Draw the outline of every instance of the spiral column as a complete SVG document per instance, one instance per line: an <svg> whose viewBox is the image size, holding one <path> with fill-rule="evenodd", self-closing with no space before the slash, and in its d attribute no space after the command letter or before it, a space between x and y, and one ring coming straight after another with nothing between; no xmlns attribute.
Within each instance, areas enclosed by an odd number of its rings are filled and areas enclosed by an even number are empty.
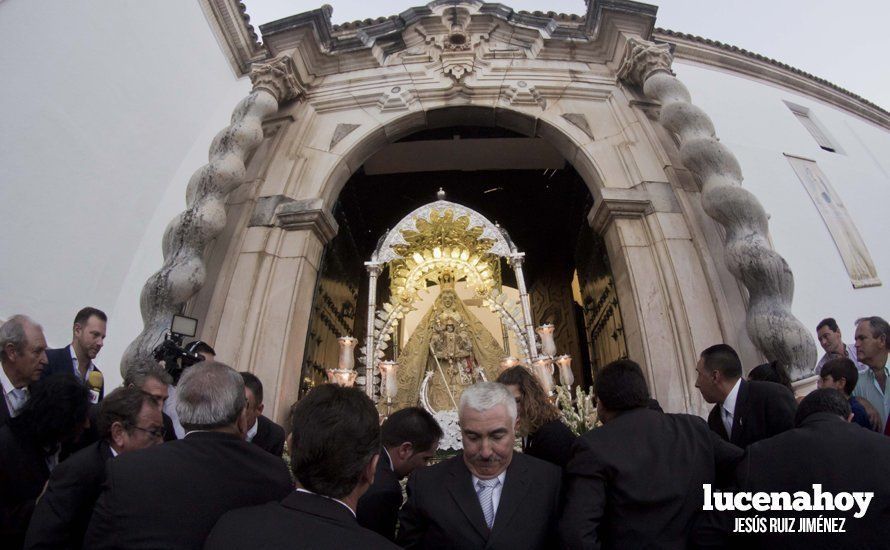
<svg viewBox="0 0 890 550"><path fill-rule="evenodd" d="M150 359L155 346L163 340L164 333L169 329L172 316L180 311L182 305L204 285L206 273L203 253L207 244L222 231L226 223L225 201L230 192L244 182L246 170L244 162L263 140L262 121L277 112L280 104L300 97L303 91L297 79L293 61L287 56L280 56L265 63L255 65L250 75L254 89L234 108L230 125L217 134L210 145L208 162L192 175L187 187L186 209L172 219L165 230L162 245L164 262L162 267L147 280L141 292L140 305L144 328L123 354L120 371L125 375L128 365L135 360Z"/></svg>
<svg viewBox="0 0 890 550"><path fill-rule="evenodd" d="M706 113L692 103L687 87L671 72L672 58L668 44L658 44L631 37L617 75L620 80L632 86L639 86L647 97L661 103L659 123L679 137L681 162L697 177L702 186L701 201L704 211L725 229L725 259L728 270L748 289L749 298L746 322L748 333L755 346L771 361L777 360L787 366L794 381L809 376L816 359L816 349L809 331L791 312L794 284L793 275L785 259L771 248L767 239L768 219L763 207L753 194L741 187L742 172L736 157L717 139L712 122Z"/></svg>

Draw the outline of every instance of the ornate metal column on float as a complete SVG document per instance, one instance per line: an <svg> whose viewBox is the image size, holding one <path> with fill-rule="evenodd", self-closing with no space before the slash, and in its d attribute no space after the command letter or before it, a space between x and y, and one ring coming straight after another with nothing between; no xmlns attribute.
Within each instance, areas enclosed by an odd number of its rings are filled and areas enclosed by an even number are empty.
<svg viewBox="0 0 890 550"><path fill-rule="evenodd" d="M704 211L726 230L725 255L728 269L748 290L747 330L756 347L770 360L776 360L788 366L793 379L800 379L809 375L816 360L816 349L808 330L790 311L794 288L793 275L785 259L770 247L767 238L768 218L757 198L741 186L742 172L737 160L730 150L720 143L708 114L692 104L688 89L671 72L672 58L668 44L657 44L633 37L628 40L625 56L618 72L618 78L631 86L639 86L647 97L661 103L659 123L679 137L681 162L697 177L702 187L701 200Z"/></svg>
<svg viewBox="0 0 890 550"><path fill-rule="evenodd" d="M377 359L374 349L374 325L376 305L377 280L382 271L383 263L371 261L365 263L369 276L369 292L366 329L365 366L364 378L365 386L365 390L368 396L376 401L374 387L374 375L375 363Z"/></svg>
<svg viewBox="0 0 890 550"><path fill-rule="evenodd" d="M522 267L525 254L517 251L509 256L509 262L514 271L520 297L520 302L525 322L525 328L530 347L529 351L530 355L528 358L529 363L533 362L538 356L537 349L535 345L535 331L532 320L532 316L530 302L524 278Z"/></svg>
<svg viewBox="0 0 890 550"><path fill-rule="evenodd" d="M297 79L293 61L287 56L280 56L267 62L255 65L250 75L254 88L234 109L230 125L217 134L210 145L209 162L197 170L191 177L187 188L186 209L175 217L166 228L162 244L164 265L146 281L139 299L144 326L143 330L128 347L122 358L121 371L125 375L125 366L138 358L151 358L153 349L162 339L170 324L173 314L204 285L206 275L203 254L206 245L222 231L226 223L225 202L228 194L244 182L246 170L244 162L263 140L262 121L278 111L280 104L300 98L304 91Z"/></svg>

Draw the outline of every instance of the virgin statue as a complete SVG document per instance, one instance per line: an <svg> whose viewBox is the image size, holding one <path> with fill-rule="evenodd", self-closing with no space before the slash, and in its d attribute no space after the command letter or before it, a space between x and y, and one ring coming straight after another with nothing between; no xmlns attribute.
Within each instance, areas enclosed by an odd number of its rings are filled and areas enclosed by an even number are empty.
<svg viewBox="0 0 890 550"><path fill-rule="evenodd" d="M462 393L465 388L479 381L496 379L498 361L504 352L498 343L483 325L465 306L453 289L453 285L443 285L443 289L428 312L423 317L410 337L400 355L399 362L402 366L397 375L399 388L394 409L424 404L434 412L444 410L456 410Z"/></svg>

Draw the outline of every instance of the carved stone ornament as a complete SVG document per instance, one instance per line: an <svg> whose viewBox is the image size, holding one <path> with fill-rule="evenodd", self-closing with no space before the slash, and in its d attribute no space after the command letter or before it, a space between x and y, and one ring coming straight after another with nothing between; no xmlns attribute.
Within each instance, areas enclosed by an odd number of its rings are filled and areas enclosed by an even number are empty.
<svg viewBox="0 0 890 550"><path fill-rule="evenodd" d="M404 110L408 109L415 99L415 95L411 90L406 87L400 86L395 86L382 93L378 100L377 105L381 112Z"/></svg>
<svg viewBox="0 0 890 550"><path fill-rule="evenodd" d="M542 110L546 108L546 101L537 90L534 85L531 85L524 81L519 81L511 85L507 93L507 99L511 105L516 105L539 106Z"/></svg>
<svg viewBox="0 0 890 550"><path fill-rule="evenodd" d="M748 334L755 345L770 361L776 360L787 366L793 381L810 376L817 355L810 331L793 315L791 308L794 286L793 274L786 260L773 249L768 238L768 217L758 198L742 186L742 170L734 154L718 140L712 121L704 111L692 103L688 88L669 71L670 55L666 47L632 38L618 77L641 88L646 97L662 104L659 120L663 127L680 138L680 161L701 183L701 203L705 212L725 229L724 260L729 271L748 290L747 319Z"/></svg>
<svg viewBox="0 0 890 550"><path fill-rule="evenodd" d="M652 73L662 71L672 75L674 74L670 68L673 60L668 44L657 44L632 37L628 40L624 58L617 74L619 79L633 86L641 86Z"/></svg>
<svg viewBox="0 0 890 550"><path fill-rule="evenodd" d="M280 103L295 99L302 95L304 91L297 79L293 61L288 55L282 55L264 63L258 63L254 65L250 75L254 90L265 90L272 94L276 99Z"/></svg>
<svg viewBox="0 0 890 550"><path fill-rule="evenodd" d="M446 51L441 54L441 61L443 69L443 73L451 77L456 82L460 82L464 76L474 70L474 66L475 54L470 51L464 51L456 52Z"/></svg>

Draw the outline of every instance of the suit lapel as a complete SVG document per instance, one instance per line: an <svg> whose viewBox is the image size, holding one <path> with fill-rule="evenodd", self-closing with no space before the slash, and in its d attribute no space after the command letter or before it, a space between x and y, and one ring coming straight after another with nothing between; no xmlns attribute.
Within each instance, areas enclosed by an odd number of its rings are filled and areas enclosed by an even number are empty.
<svg viewBox="0 0 890 550"><path fill-rule="evenodd" d="M489 537L489 533L478 498L474 490L471 474L464 463L462 455L454 458L450 466L450 476L447 486L449 492L462 512L466 516L470 523L485 540Z"/></svg>
<svg viewBox="0 0 890 550"><path fill-rule="evenodd" d="M709 415L708 420L709 427L722 438L727 441L729 441L729 434L727 434L722 420L721 413L722 404L717 404L712 409Z"/></svg>
<svg viewBox="0 0 890 550"><path fill-rule="evenodd" d="M527 472L527 465L523 462L524 457L515 452L511 463L508 467L493 526L490 540L492 540L500 533L507 530L512 517L521 505L529 488L529 476Z"/></svg>
<svg viewBox="0 0 890 550"><path fill-rule="evenodd" d="M748 396L748 383L742 378L740 385L733 414L733 418L732 433L729 440L732 443L737 445L744 428L745 418L748 408L749 403Z"/></svg>

